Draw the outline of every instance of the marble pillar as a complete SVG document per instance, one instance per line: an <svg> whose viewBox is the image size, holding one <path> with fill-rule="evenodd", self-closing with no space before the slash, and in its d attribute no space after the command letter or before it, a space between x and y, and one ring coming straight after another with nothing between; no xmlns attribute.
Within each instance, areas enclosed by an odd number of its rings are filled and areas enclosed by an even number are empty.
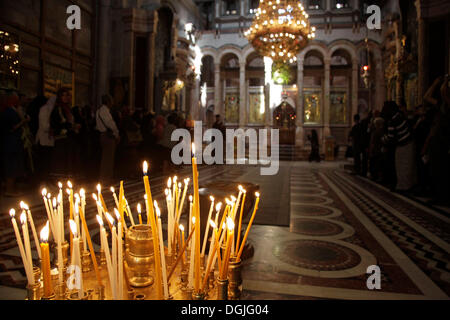
<svg viewBox="0 0 450 320"><path fill-rule="evenodd" d="M297 106L296 111L297 115L296 122L296 128L295 145L304 148L304 129L303 125L304 105L303 92L304 84L303 80L304 80L304 59L297 59L297 66L298 67L297 74Z"/></svg>
<svg viewBox="0 0 450 320"><path fill-rule="evenodd" d="M240 80L239 93L240 97L239 110L239 125L240 127L244 127L246 123L246 114L247 116L246 107L246 101L247 103L245 86L246 84L246 63L244 62L240 64Z"/></svg>
<svg viewBox="0 0 450 320"><path fill-rule="evenodd" d="M331 64L331 60L329 59L325 59L324 64L325 62L324 87L324 92L323 115L323 122L324 126L323 137L322 137L325 143L326 136L327 137L331 135L330 126L330 78Z"/></svg>
<svg viewBox="0 0 450 320"><path fill-rule="evenodd" d="M215 109L214 111L215 115L220 114L222 114L222 106L223 102L222 95L220 74L221 72L220 64L216 62L215 67L215 86L214 97Z"/></svg>
<svg viewBox="0 0 450 320"><path fill-rule="evenodd" d="M357 114L358 112L358 84L359 78L358 74L359 68L358 60L354 59L352 62L352 66L351 91L351 117L352 125L354 125L353 120L353 116Z"/></svg>

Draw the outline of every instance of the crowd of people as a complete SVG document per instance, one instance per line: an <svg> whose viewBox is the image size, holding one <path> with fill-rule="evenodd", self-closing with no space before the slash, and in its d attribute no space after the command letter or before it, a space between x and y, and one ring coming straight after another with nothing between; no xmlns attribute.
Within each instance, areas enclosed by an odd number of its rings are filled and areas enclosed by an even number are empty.
<svg viewBox="0 0 450 320"><path fill-rule="evenodd" d="M438 205L448 205L450 197L450 100L449 75L436 79L424 96L424 103L416 107L411 113L403 102L399 107L396 102L390 101L385 102L381 111L370 112L363 120L359 115L355 115L354 120L355 124L350 133L353 152L355 173L364 177L369 177L373 180L388 186L391 190L414 196L429 198L431 203Z"/></svg>
<svg viewBox="0 0 450 320"><path fill-rule="evenodd" d="M170 137L174 129L186 127L186 121L180 116L174 113L167 116L157 115L126 107L116 107L109 94L102 97L100 107L95 109L88 106L72 106L72 98L70 90L61 88L56 95L49 98L40 95L29 102L23 95L12 92L0 95L0 181L2 186L0 192L9 197L21 196L22 185L43 186L68 178L107 182L113 179L136 177L143 174L137 164L145 159L150 160L154 171L166 171L175 170L170 161L170 150L173 145Z"/></svg>

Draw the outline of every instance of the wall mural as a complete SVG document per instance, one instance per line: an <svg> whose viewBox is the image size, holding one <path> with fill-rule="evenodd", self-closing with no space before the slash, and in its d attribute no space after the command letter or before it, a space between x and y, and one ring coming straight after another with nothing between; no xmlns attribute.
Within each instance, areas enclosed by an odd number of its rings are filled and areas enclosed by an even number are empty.
<svg viewBox="0 0 450 320"><path fill-rule="evenodd" d="M226 123L238 123L239 121L239 94L237 93L227 93L225 99L225 117Z"/></svg>
<svg viewBox="0 0 450 320"><path fill-rule="evenodd" d="M265 116L265 102L264 93L250 93L249 98L249 123L254 124L264 124Z"/></svg>
<svg viewBox="0 0 450 320"><path fill-rule="evenodd" d="M340 91L342 92L331 92L330 95L330 123L333 124L347 124L347 94L348 93Z"/></svg>
<svg viewBox="0 0 450 320"><path fill-rule="evenodd" d="M320 92L316 92L306 91L304 93L304 123L319 123L321 119L320 109L321 101L321 96Z"/></svg>

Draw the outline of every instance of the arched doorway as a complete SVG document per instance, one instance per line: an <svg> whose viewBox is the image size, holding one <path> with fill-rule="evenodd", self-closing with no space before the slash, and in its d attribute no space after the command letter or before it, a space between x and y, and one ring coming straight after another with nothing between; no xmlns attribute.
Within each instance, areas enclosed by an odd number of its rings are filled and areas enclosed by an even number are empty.
<svg viewBox="0 0 450 320"><path fill-rule="evenodd" d="M292 105L285 101L284 101L274 110L273 114L274 128L279 129L280 144L285 145L295 145L295 137L296 125L295 127L296 119L296 113L295 109Z"/></svg>

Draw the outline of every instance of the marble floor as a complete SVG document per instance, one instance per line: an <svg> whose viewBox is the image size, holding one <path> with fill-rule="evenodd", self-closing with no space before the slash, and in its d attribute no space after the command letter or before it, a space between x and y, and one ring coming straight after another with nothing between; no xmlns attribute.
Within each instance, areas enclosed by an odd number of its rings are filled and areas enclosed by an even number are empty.
<svg viewBox="0 0 450 320"><path fill-rule="evenodd" d="M243 272L243 300L360 299L368 300L423 299L449 299L450 289L450 217L402 196L392 193L368 180L351 175L344 170L344 163L328 163L314 164L299 162L282 162L279 176L260 176L258 166L200 167L200 184L219 179L234 181L249 181L258 184L262 194L260 211L273 216L263 221L273 221L272 226L256 219L248 240L254 246L254 256L246 261ZM0 211L0 299L24 299L26 279L5 204L1 204ZM125 188L128 200L133 208L142 198L143 188L141 181L127 181ZM377 265L381 271L381 290L371 290L367 289L367 267ZM38 195L29 194L29 199L37 225L42 225L47 217ZM88 207L87 214L95 248L99 245L94 207ZM152 191L161 201L166 179L161 177L152 179ZM178 174L181 179L190 175L189 168L183 168ZM107 205L113 207L113 198L107 197Z"/></svg>

